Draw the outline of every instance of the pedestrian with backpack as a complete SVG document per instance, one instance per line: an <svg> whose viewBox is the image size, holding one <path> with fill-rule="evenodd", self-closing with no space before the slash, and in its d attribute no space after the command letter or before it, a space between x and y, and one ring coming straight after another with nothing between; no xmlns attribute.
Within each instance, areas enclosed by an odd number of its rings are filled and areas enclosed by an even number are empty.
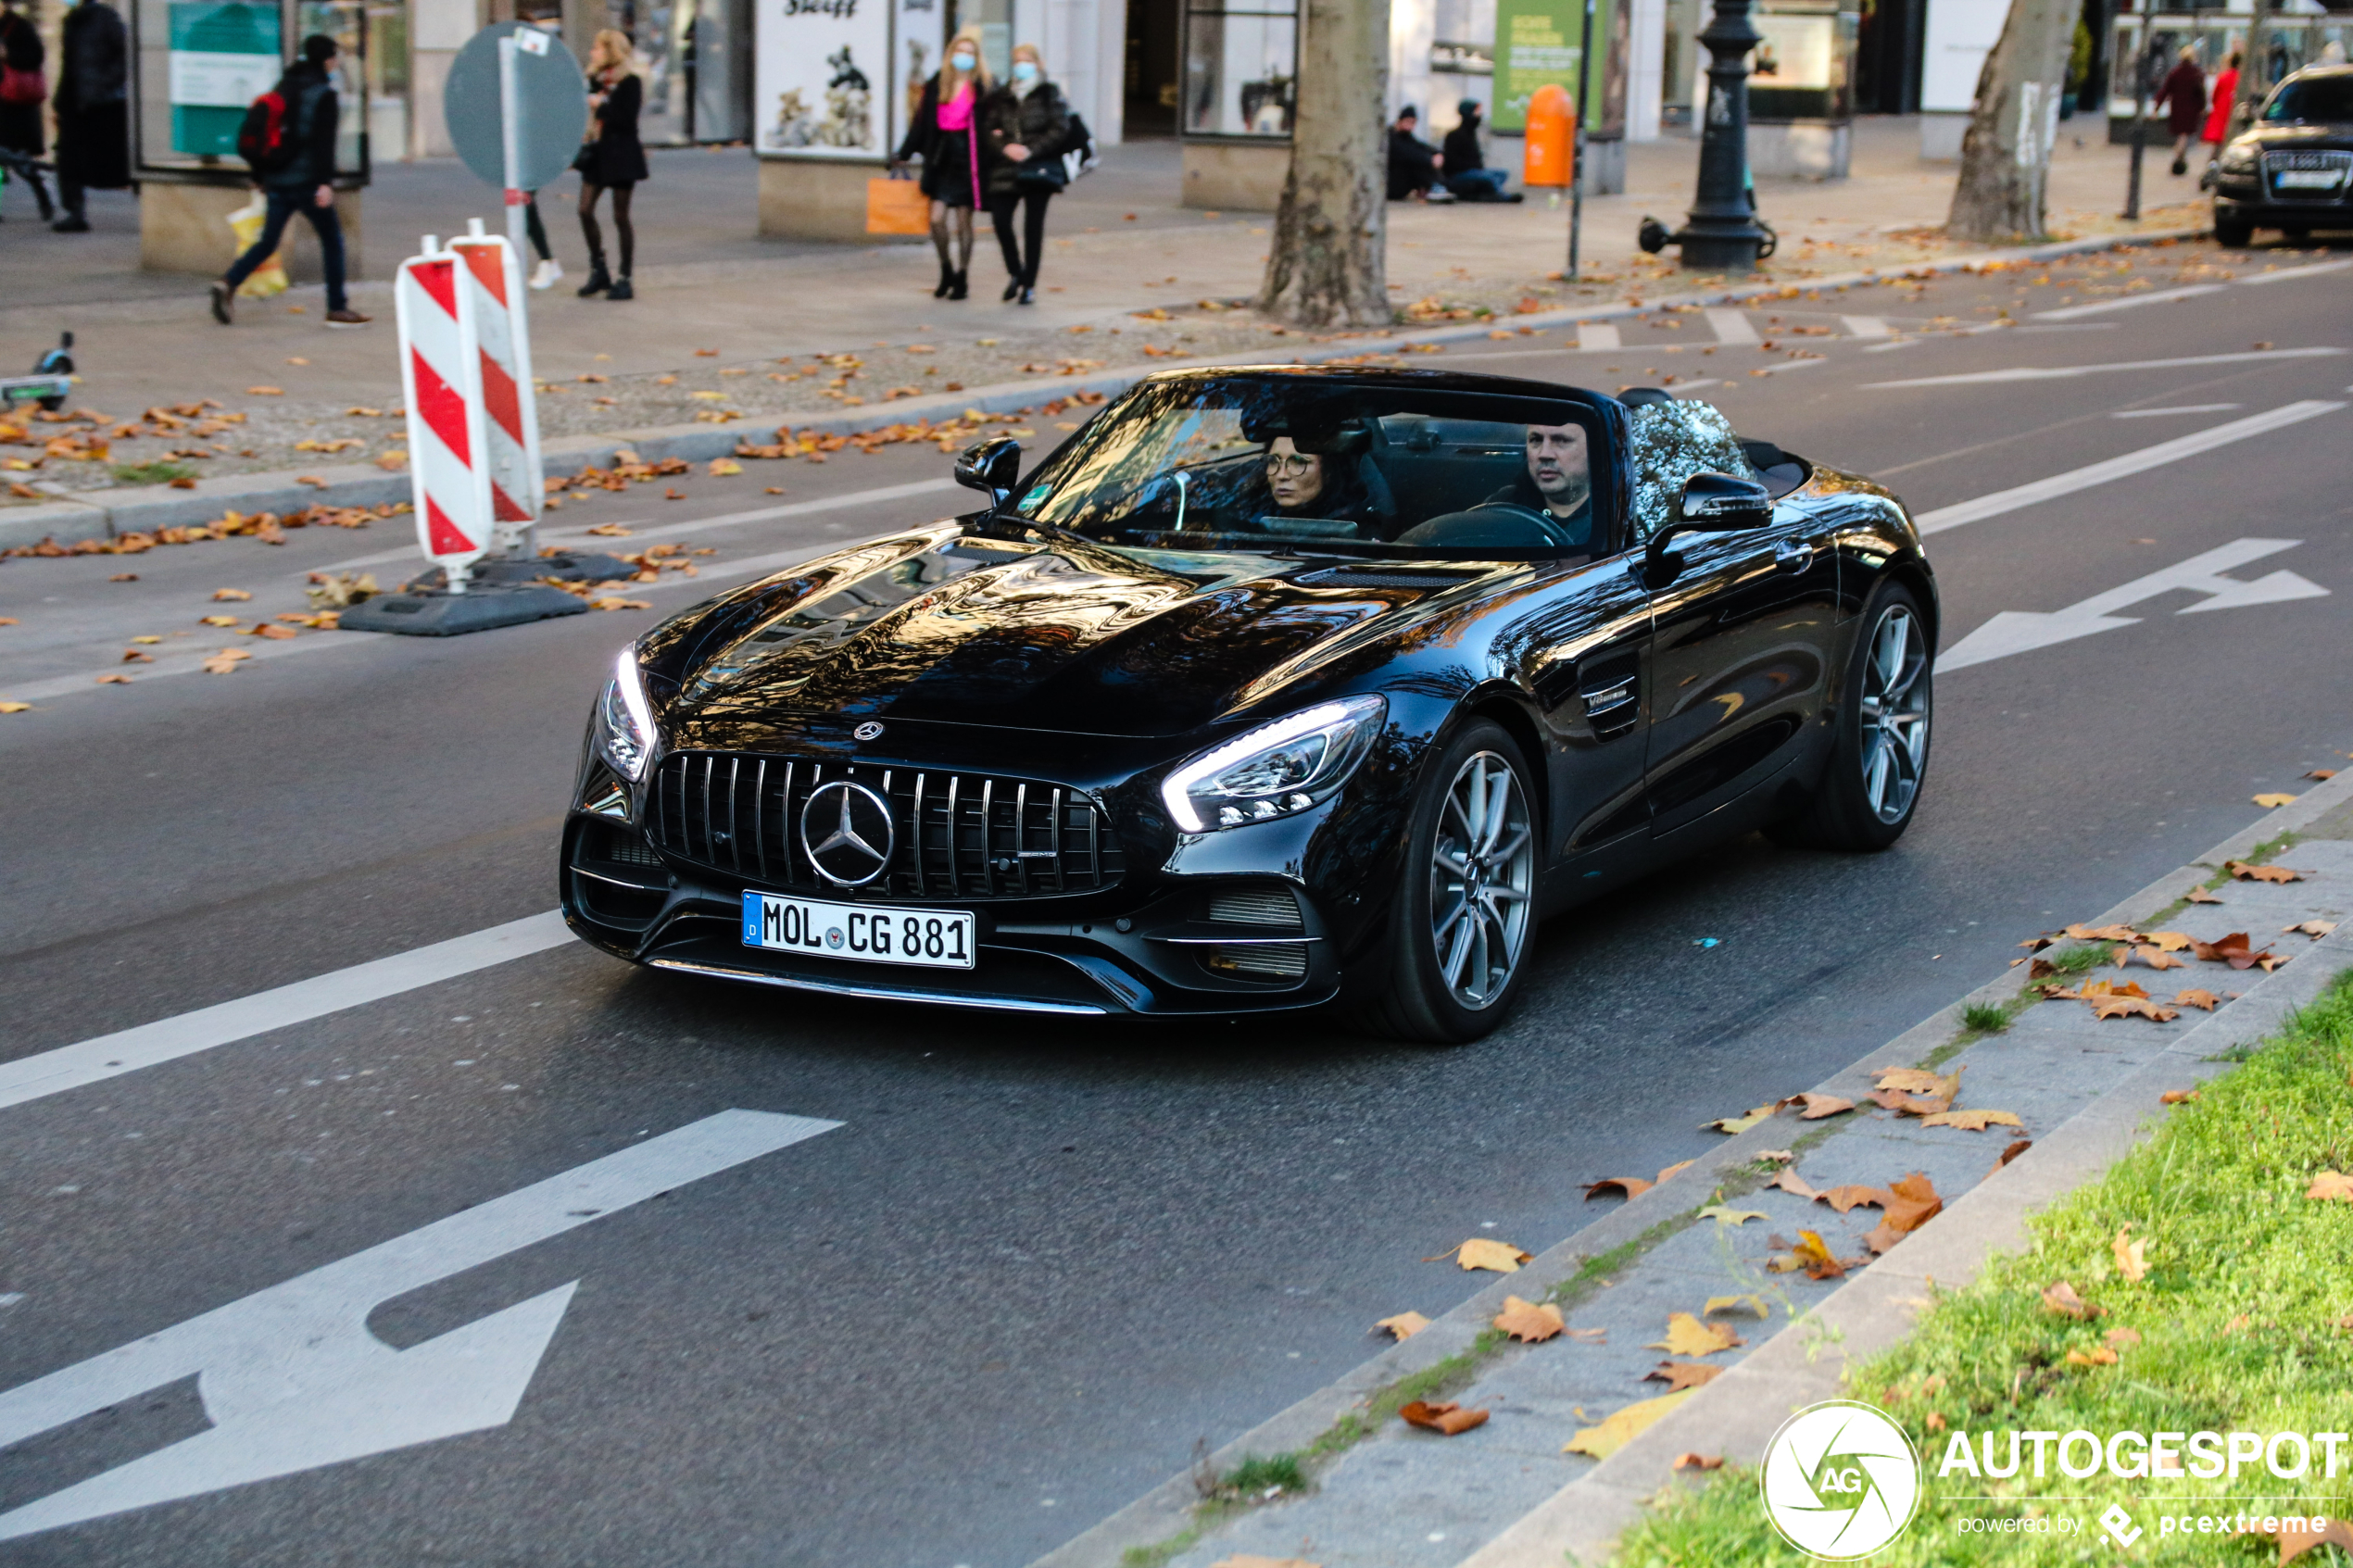
<svg viewBox="0 0 2353 1568"><path fill-rule="evenodd" d="M576 292L581 298L600 295L611 301L634 300L633 272L635 238L630 208L635 184L648 178L649 171L640 138L638 120L643 100L640 69L631 39L619 30L606 29L596 33L586 68L591 112L590 133L573 162L583 180L578 213L590 257L590 276ZM595 208L602 193L611 192L613 221L619 242L619 273L609 272Z"/></svg>
<svg viewBox="0 0 2353 1568"><path fill-rule="evenodd" d="M57 124L56 167L63 214L51 226L56 232L88 232L84 194L87 189L123 189L131 183L129 144L128 38L123 18L103 0L78 0L62 21L60 31L61 66L51 103Z"/></svg>
<svg viewBox="0 0 2353 1568"><path fill-rule="evenodd" d="M238 152L253 171L266 202L266 220L259 238L210 289L212 314L223 326L233 323L235 290L277 250L288 224L300 212L317 232L326 280L329 327L364 328L372 319L350 309L346 293L345 248L333 185L340 105L329 69L339 53L333 38L315 33L304 40L301 56L276 85L250 105L238 136Z"/></svg>
<svg viewBox="0 0 2353 1568"><path fill-rule="evenodd" d="M1043 75L1041 56L1034 44L1021 44L1012 50L1011 79L988 94L980 109L988 206L1010 277L1002 298L1034 305L1048 202L1069 182L1063 155L1070 148L1073 117L1059 88ZM1016 244L1013 218L1018 207L1023 217L1022 243Z"/></svg>

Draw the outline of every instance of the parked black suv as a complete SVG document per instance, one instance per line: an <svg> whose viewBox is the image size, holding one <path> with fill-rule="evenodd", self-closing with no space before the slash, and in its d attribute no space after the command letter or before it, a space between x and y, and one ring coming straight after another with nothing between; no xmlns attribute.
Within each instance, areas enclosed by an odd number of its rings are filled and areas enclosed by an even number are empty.
<svg viewBox="0 0 2353 1568"><path fill-rule="evenodd" d="M2353 66L2334 65L2307 69L2286 78L2266 97L2252 124L2221 151L2215 171L2214 233L2221 245L2247 245L2256 227L2280 228L2290 241L2303 241L2314 229L2353 229Z"/></svg>

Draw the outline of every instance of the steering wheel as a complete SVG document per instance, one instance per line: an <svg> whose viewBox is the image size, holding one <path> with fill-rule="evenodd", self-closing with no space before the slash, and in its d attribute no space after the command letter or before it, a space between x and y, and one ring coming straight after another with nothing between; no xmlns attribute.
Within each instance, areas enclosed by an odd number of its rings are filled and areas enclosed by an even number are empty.
<svg viewBox="0 0 2353 1568"><path fill-rule="evenodd" d="M1428 519L1396 536L1395 543L1433 545L1452 547L1571 548L1583 546L1566 538L1555 521L1547 513L1515 502L1495 501Z"/></svg>

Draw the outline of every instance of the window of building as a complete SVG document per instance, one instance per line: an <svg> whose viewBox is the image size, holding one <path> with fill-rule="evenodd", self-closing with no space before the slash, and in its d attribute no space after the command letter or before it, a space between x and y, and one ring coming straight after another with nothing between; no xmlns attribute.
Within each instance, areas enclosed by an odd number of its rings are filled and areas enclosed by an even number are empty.
<svg viewBox="0 0 2353 1568"><path fill-rule="evenodd" d="M1295 109L1298 19L1296 0L1193 0L1187 11L1180 128L1189 136L1289 137Z"/></svg>

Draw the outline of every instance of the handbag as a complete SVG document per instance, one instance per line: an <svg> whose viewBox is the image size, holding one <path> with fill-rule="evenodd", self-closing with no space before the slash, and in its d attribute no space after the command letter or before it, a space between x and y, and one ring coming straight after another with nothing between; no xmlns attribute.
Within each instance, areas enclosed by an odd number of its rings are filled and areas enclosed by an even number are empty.
<svg viewBox="0 0 2353 1568"><path fill-rule="evenodd" d="M0 105L18 107L43 103L47 95L47 86L42 71L0 66Z"/></svg>
<svg viewBox="0 0 2353 1568"><path fill-rule="evenodd" d="M909 179L886 176L872 178L867 182L866 232L872 234L919 236L930 232L929 203L918 182Z"/></svg>

